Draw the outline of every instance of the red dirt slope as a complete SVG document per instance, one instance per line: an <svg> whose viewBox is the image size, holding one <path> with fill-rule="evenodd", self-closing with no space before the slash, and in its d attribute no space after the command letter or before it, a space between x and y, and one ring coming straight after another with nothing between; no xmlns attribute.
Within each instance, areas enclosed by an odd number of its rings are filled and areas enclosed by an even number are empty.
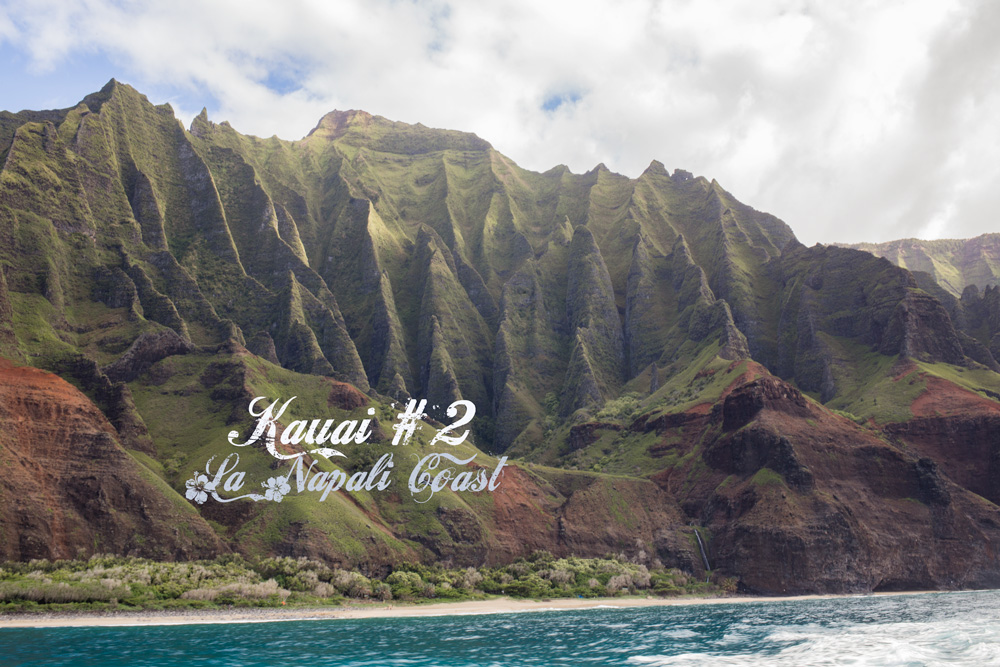
<svg viewBox="0 0 1000 667"><path fill-rule="evenodd" d="M0 532L0 558L13 559L86 557L97 552L147 556L163 559L208 557L228 550L203 519L176 494L127 454L118 442L116 432L101 411L81 392L57 376L31 367L18 367L0 357Z"/></svg>

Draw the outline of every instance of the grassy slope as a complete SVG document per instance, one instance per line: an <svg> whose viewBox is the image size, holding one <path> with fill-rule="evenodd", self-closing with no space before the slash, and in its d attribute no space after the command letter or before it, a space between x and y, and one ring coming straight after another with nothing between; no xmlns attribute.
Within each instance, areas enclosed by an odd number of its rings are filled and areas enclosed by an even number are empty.
<svg viewBox="0 0 1000 667"><path fill-rule="evenodd" d="M234 451L240 454L240 470L246 471L249 491L274 474L288 474L288 463L275 469L275 459L257 447L237 449L228 444L227 435L234 427L233 412L237 418L235 425L249 426L250 419L242 402L212 397L227 394L221 390L242 379L250 395L284 400L297 396L282 422L287 424L296 419L363 419L367 416L365 407L350 412L329 406L330 382L320 377L292 373L258 358L237 358L214 355L190 355L163 360L147 376L133 385L135 401L157 443L166 478L177 489L213 455L216 463ZM253 517L228 535L250 554L268 554L284 536L284 528L294 522L304 522L322 533L348 559L359 560L371 547L363 542L374 538L399 555L411 553L414 547L390 535L394 518L405 523L405 516L381 517L381 492L343 491L332 494L321 504L313 493L288 495L280 504L262 502L252 506ZM372 464L381 454L392 451L397 466L393 473L395 492L410 495L399 488L406 483L416 455L424 455L433 429L425 425L407 448L395 449L383 442L344 446L345 460L317 458L317 470L331 471L335 465L350 466L348 473L361 468L359 460ZM434 514L440 506L466 505L462 496L446 491L426 505L414 507L430 531L435 529ZM495 461L464 443L449 452L464 459L476 453L478 463L494 467ZM374 403L387 434L396 414L393 407ZM206 387L207 377L229 372L223 381ZM373 523L381 525L381 530L370 530ZM438 524L436 532L447 535Z"/></svg>

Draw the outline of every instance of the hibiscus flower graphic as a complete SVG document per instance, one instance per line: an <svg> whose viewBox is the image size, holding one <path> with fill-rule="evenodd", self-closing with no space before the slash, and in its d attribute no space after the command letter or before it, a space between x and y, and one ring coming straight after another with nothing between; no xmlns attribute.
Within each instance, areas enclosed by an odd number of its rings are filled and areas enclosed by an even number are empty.
<svg viewBox="0 0 1000 667"><path fill-rule="evenodd" d="M281 477L273 477L262 483L262 485L265 489L265 499L277 502L281 502L282 498L290 492L291 488L286 479Z"/></svg>
<svg viewBox="0 0 1000 667"><path fill-rule="evenodd" d="M198 504L203 504L208 498L208 494L214 491L216 486L214 482L210 482L206 475L195 472L193 478L186 481L186 498L193 501Z"/></svg>

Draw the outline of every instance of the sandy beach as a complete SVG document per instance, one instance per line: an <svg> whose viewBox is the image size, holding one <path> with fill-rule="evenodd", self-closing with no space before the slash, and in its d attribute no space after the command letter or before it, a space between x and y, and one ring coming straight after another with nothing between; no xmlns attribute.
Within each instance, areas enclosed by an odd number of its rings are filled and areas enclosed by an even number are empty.
<svg viewBox="0 0 1000 667"><path fill-rule="evenodd" d="M465 615L659 606L671 606L812 600L857 597L862 595L804 595L784 597L754 597L750 596L661 598L613 598L530 600L503 598L473 601L420 604L393 603L381 604L356 604L337 607L297 608L259 608L164 612L152 611L130 611L70 614L64 613L13 614L0 616L0 628L27 628L109 626L205 624L345 619L424 617L451 615ZM923 591L875 593L876 596L919 594Z"/></svg>

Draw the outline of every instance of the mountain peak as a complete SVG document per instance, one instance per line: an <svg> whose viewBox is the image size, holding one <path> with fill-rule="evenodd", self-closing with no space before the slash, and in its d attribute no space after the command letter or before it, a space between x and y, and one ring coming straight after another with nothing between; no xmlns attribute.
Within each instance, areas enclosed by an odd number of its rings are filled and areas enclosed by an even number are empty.
<svg viewBox="0 0 1000 667"><path fill-rule="evenodd" d="M643 174L670 176L663 163L655 159L653 159L644 171Z"/></svg>
<svg viewBox="0 0 1000 667"><path fill-rule="evenodd" d="M92 112L99 112L102 106L107 102L113 99L129 99L153 106L147 97L133 87L112 77L99 91L86 96L82 101ZM167 108L169 105L161 105L162 108Z"/></svg>
<svg viewBox="0 0 1000 667"><path fill-rule="evenodd" d="M349 110L334 110L324 115L307 136L312 136L316 134L324 135L332 139L336 139L346 134L349 128L354 125L367 126L380 117L376 117L366 111L353 109Z"/></svg>
<svg viewBox="0 0 1000 667"><path fill-rule="evenodd" d="M205 133L213 128L215 124L209 120L207 109L207 107L203 107L201 111L192 121L190 125L189 131L196 136L205 136Z"/></svg>
<svg viewBox="0 0 1000 667"><path fill-rule="evenodd" d="M474 134L460 131L430 128L423 125L392 121L380 116L359 110L338 111L325 114L314 129L307 135L307 139L324 139L341 142L359 147L363 146L381 152L411 155L447 150L474 151L490 150L491 145Z"/></svg>
<svg viewBox="0 0 1000 667"><path fill-rule="evenodd" d="M92 112L99 112L104 103L110 100L120 88L122 84L112 77L98 92L92 93L86 96L82 101Z"/></svg>

